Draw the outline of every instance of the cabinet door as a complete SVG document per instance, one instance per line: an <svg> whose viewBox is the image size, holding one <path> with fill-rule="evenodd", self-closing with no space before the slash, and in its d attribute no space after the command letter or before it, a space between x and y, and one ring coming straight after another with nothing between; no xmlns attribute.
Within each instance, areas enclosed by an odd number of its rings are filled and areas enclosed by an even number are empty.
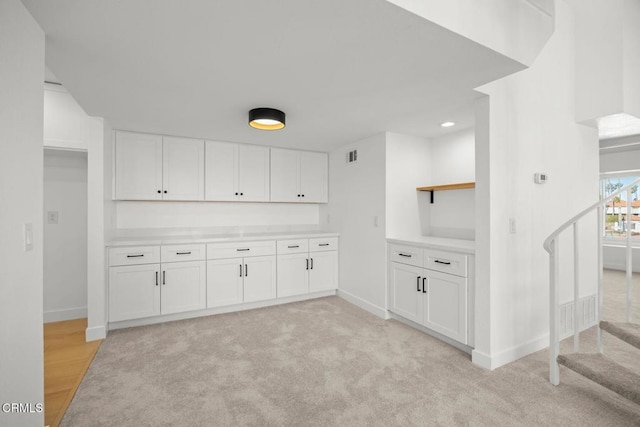
<svg viewBox="0 0 640 427"><path fill-rule="evenodd" d="M309 279L308 260L308 253L296 253L298 254L278 255L277 260L277 297L284 297L309 293L309 288L308 283Z"/></svg>
<svg viewBox="0 0 640 427"><path fill-rule="evenodd" d="M426 277L426 294L424 316L424 325L427 327L448 337L465 344L467 343L467 279L465 278L429 270L424 270Z"/></svg>
<svg viewBox="0 0 640 427"><path fill-rule="evenodd" d="M244 145L239 145L238 190L241 194L238 200L243 201L269 201L269 148L256 146Z"/></svg>
<svg viewBox="0 0 640 427"><path fill-rule="evenodd" d="M206 141L206 184L205 188L206 194L205 199L216 201L235 201L239 199L238 192L238 144L222 142Z"/></svg>
<svg viewBox="0 0 640 427"><path fill-rule="evenodd" d="M163 137L163 200L204 200L204 141L184 138Z"/></svg>
<svg viewBox="0 0 640 427"><path fill-rule="evenodd" d="M227 259L211 260L207 262L207 307L216 307L243 303L243 258L233 258Z"/></svg>
<svg viewBox="0 0 640 427"><path fill-rule="evenodd" d="M300 191L302 195L301 201L306 202L326 203L328 200L328 155L325 153L300 152Z"/></svg>
<svg viewBox="0 0 640 427"><path fill-rule="evenodd" d="M297 202L301 200L299 188L299 151L283 149L271 148L270 165L270 200L274 202Z"/></svg>
<svg viewBox="0 0 640 427"><path fill-rule="evenodd" d="M313 292L336 289L338 284L338 259L336 251L327 251L325 252L314 252L309 254L310 259L309 282L309 292Z"/></svg>
<svg viewBox="0 0 640 427"><path fill-rule="evenodd" d="M163 263L162 268L161 303L161 313L166 314L182 312L193 310L202 309L206 308L206 266L205 261L191 261L187 262Z"/></svg>
<svg viewBox="0 0 640 427"><path fill-rule="evenodd" d="M248 302L272 299L276 298L276 256L264 256L262 257L252 257L244 258L244 302Z"/></svg>
<svg viewBox="0 0 640 427"><path fill-rule="evenodd" d="M115 200L162 200L162 136L141 134L125 132L117 132L115 143Z"/></svg>
<svg viewBox="0 0 640 427"><path fill-rule="evenodd" d="M417 323L423 323L423 300L422 285L423 269L416 267L393 262L391 263L390 278L389 310L397 314Z"/></svg>
<svg viewBox="0 0 640 427"><path fill-rule="evenodd" d="M159 264L109 267L109 322L113 322L160 315L160 307Z"/></svg>

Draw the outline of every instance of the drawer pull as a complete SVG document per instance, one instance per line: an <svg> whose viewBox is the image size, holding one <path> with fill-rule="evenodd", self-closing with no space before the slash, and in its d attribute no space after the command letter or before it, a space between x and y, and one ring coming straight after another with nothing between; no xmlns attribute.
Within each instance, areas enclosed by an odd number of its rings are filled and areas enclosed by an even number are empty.
<svg viewBox="0 0 640 427"><path fill-rule="evenodd" d="M243 248L241 249L237 249L237 251L250 251L250 248Z"/></svg>
<svg viewBox="0 0 640 427"><path fill-rule="evenodd" d="M425 282L426 278L425 276L422 280L422 293L426 293L426 289Z"/></svg>
<svg viewBox="0 0 640 427"><path fill-rule="evenodd" d="M127 258L131 258L144 257L144 254L138 254L134 255L127 255Z"/></svg>
<svg viewBox="0 0 640 427"><path fill-rule="evenodd" d="M446 265L450 265L451 263L452 262L444 261L436 260L433 262Z"/></svg>
<svg viewBox="0 0 640 427"><path fill-rule="evenodd" d="M319 244L319 246L328 246L331 244L327 243L323 243Z"/></svg>
<svg viewBox="0 0 640 427"><path fill-rule="evenodd" d="M288 248L299 248L299 245L289 245Z"/></svg>
<svg viewBox="0 0 640 427"><path fill-rule="evenodd" d="M193 252L189 251L185 251L187 252L176 252L176 255L189 255Z"/></svg>
<svg viewBox="0 0 640 427"><path fill-rule="evenodd" d="M397 255L404 257L412 258L411 257L413 256L409 254L400 253Z"/></svg>

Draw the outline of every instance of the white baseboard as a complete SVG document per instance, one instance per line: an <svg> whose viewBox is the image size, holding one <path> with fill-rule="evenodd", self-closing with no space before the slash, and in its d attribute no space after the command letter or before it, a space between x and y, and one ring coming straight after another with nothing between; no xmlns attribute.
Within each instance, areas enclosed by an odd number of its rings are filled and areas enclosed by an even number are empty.
<svg viewBox="0 0 640 427"><path fill-rule="evenodd" d="M72 308L60 310L55 310L45 311L43 314L43 319L44 323L48 323L62 321L77 319L87 317L87 307L75 307L77 308Z"/></svg>
<svg viewBox="0 0 640 427"><path fill-rule="evenodd" d="M389 314L387 310L369 302L346 291L340 289L337 291L337 295L350 303L359 307L377 316L386 320L390 318Z"/></svg>
<svg viewBox="0 0 640 427"><path fill-rule="evenodd" d="M327 290L313 293L262 301L212 308L158 316L115 322L111 322L107 325L109 330L113 330L168 322L226 313L235 312L284 304L312 299L336 295L336 290Z"/></svg>
<svg viewBox="0 0 640 427"><path fill-rule="evenodd" d="M107 334L106 331L106 326L99 326L95 327L91 327L86 329L85 334L85 338L87 342L105 339Z"/></svg>
<svg viewBox="0 0 640 427"><path fill-rule="evenodd" d="M549 338L547 333L545 335L535 338L529 341L491 355L487 354L475 349L472 352L472 362L478 366L488 370L493 370L500 367L548 347L549 343Z"/></svg>

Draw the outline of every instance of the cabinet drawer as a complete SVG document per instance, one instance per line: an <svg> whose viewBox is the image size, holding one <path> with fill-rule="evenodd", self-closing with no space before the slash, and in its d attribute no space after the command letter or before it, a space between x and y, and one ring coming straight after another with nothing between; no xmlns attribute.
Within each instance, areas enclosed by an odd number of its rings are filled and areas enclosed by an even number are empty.
<svg viewBox="0 0 640 427"><path fill-rule="evenodd" d="M390 260L395 262L421 267L423 266L423 249L410 246L399 245L391 244L389 247L389 254Z"/></svg>
<svg viewBox="0 0 640 427"><path fill-rule="evenodd" d="M273 255L276 255L276 246L275 241L259 241L255 242L241 242L219 243L207 244L207 259L222 259L242 257Z"/></svg>
<svg viewBox="0 0 640 427"><path fill-rule="evenodd" d="M206 246L203 244L188 244L186 245L169 245L161 247L161 260L164 264L166 262L187 261L205 260L205 250Z"/></svg>
<svg viewBox="0 0 640 427"><path fill-rule="evenodd" d="M277 243L277 254L300 253L305 253L309 251L309 239L295 239L293 240L279 240Z"/></svg>
<svg viewBox="0 0 640 427"><path fill-rule="evenodd" d="M329 251L333 251L338 249L338 238L333 237L331 238L315 238L309 239L309 252Z"/></svg>
<svg viewBox="0 0 640 427"><path fill-rule="evenodd" d="M160 263L160 246L139 246L137 247L113 247L108 249L109 266L132 265L141 264Z"/></svg>
<svg viewBox="0 0 640 427"><path fill-rule="evenodd" d="M465 255L428 249L424 249L424 267L428 269L447 273L463 277L467 277L467 256Z"/></svg>

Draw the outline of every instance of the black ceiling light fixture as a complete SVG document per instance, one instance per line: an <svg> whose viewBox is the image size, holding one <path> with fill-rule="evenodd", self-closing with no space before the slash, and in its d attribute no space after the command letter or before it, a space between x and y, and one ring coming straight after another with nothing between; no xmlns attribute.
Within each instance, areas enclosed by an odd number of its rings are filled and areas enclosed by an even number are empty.
<svg viewBox="0 0 640 427"><path fill-rule="evenodd" d="M277 130L285 128L285 113L277 109L271 108L254 108L249 111L249 125L254 128L262 130Z"/></svg>

